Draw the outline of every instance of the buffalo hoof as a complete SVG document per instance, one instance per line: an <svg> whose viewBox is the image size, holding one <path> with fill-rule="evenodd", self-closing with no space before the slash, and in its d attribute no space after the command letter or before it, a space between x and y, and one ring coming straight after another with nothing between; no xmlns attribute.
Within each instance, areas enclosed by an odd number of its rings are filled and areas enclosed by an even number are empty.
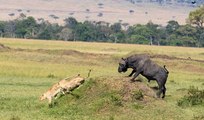
<svg viewBox="0 0 204 120"><path fill-rule="evenodd" d="M136 80L132 79L131 78L130 83L136 82Z"/></svg>
<svg viewBox="0 0 204 120"><path fill-rule="evenodd" d="M159 98L160 98L160 94L158 93L156 93L156 97Z"/></svg>

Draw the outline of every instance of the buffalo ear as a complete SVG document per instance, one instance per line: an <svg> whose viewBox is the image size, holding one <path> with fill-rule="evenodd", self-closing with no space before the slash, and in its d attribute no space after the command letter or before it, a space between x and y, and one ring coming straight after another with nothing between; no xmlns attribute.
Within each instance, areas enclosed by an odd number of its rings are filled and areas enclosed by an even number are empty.
<svg viewBox="0 0 204 120"><path fill-rule="evenodd" d="M123 59L122 57L121 59L125 61L124 57Z"/></svg>

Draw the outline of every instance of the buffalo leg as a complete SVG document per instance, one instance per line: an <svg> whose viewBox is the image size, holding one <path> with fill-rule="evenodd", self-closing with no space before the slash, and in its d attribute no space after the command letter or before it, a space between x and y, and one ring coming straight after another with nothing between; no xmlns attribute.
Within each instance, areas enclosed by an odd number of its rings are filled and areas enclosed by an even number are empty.
<svg viewBox="0 0 204 120"><path fill-rule="evenodd" d="M162 90L163 94L162 98L165 98L166 89L165 85L163 85Z"/></svg>
<svg viewBox="0 0 204 120"><path fill-rule="evenodd" d="M140 72L136 72L131 80L131 82L135 82L135 78L140 74Z"/></svg>
<svg viewBox="0 0 204 120"><path fill-rule="evenodd" d="M136 71L137 70L132 70L131 74L127 76L130 77L131 77Z"/></svg>
<svg viewBox="0 0 204 120"><path fill-rule="evenodd" d="M157 92L157 96L159 99L162 92L163 94L162 98L166 97L165 96L166 90L165 83L161 82L161 80L157 80L158 85L159 87L159 91Z"/></svg>

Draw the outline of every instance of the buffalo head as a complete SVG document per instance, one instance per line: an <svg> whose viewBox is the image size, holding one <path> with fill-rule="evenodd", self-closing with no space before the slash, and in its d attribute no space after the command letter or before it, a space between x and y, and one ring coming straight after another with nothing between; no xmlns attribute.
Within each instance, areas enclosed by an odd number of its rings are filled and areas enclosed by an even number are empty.
<svg viewBox="0 0 204 120"><path fill-rule="evenodd" d="M127 64L127 60L123 58L122 58L120 62L119 63L118 71L119 73L124 72L126 72L128 68Z"/></svg>

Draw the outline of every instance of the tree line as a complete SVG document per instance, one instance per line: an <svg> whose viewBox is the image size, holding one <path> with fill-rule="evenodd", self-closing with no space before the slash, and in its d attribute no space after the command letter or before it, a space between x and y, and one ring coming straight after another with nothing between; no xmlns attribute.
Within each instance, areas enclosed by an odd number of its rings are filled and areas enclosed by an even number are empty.
<svg viewBox="0 0 204 120"><path fill-rule="evenodd" d="M203 24L204 20L203 15L204 17L204 7L203 7L191 12L188 19L188 24L184 25L179 25L177 21L172 20L167 22L169 23L165 27L154 23L150 21L146 25L136 24L131 26L127 23L118 22L113 24L110 24L106 22L102 21L97 22L93 21L89 21L79 22L75 18L71 17L64 19L64 25L60 25L56 23L51 23L42 19L35 20L33 17L22 16L14 20L6 21L0 21L0 37L19 38L36 39L53 40L76 41L85 41L90 42L94 41L99 42L125 43L138 44L163 45L179 46L202 47L204 47L204 29Z"/></svg>

